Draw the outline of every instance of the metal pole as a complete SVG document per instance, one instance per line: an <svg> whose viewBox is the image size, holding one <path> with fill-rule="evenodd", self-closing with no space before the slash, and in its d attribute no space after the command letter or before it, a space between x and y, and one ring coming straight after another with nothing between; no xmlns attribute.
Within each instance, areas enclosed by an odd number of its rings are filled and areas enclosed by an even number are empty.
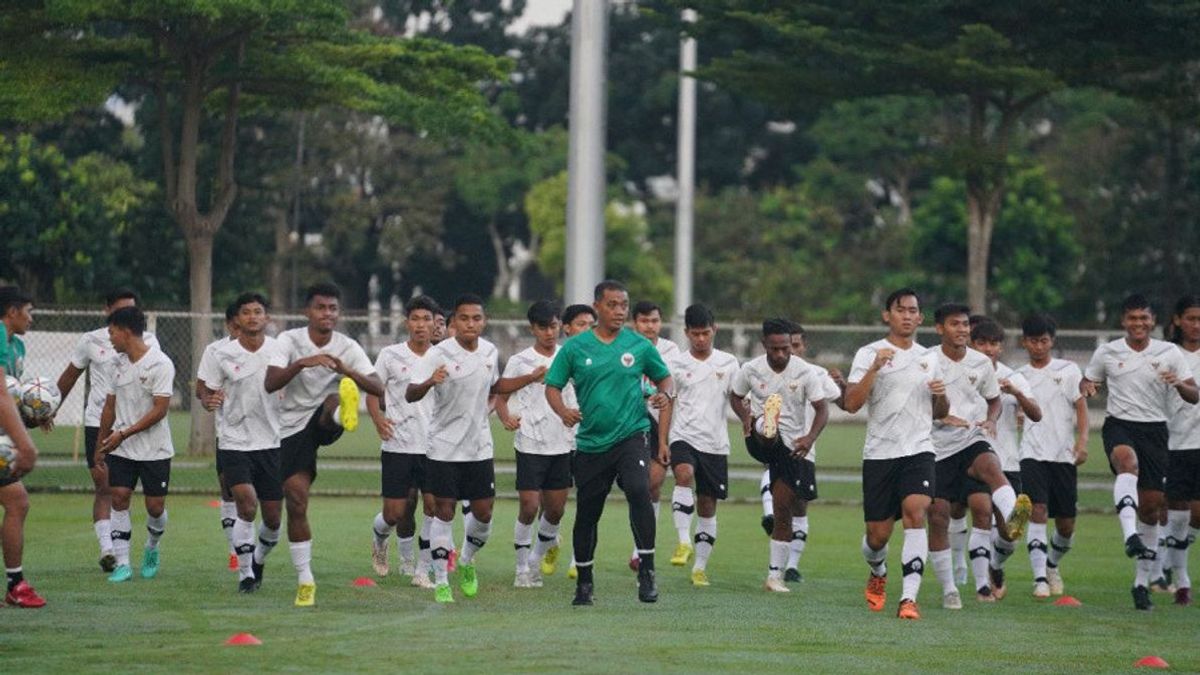
<svg viewBox="0 0 1200 675"><path fill-rule="evenodd" d="M570 86L567 228L564 300L569 303L591 303L593 286L604 278L604 235L605 179L606 91L608 13L608 0L573 0Z"/></svg>
<svg viewBox="0 0 1200 675"><path fill-rule="evenodd" d="M685 73L696 71L697 63L697 44L695 38L683 37L680 47L680 76L677 127L677 173L678 195L676 206L675 265L674 274L674 313L678 334L672 335L676 340L682 333L682 320L684 311L693 301L694 194L696 125L696 80ZM696 18L695 10L683 10L682 17L685 22L694 22Z"/></svg>

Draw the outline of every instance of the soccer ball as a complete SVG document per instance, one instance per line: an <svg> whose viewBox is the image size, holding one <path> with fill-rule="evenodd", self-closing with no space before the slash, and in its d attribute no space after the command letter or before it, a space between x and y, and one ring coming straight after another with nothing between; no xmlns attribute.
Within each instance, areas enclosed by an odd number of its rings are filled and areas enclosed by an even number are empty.
<svg viewBox="0 0 1200 675"><path fill-rule="evenodd" d="M6 388L9 395L13 398L14 402L19 404L20 390L20 382L16 377L10 376L6 376Z"/></svg>
<svg viewBox="0 0 1200 675"><path fill-rule="evenodd" d="M10 477L14 461L16 457L16 451L13 443L7 435L0 433L0 480L6 479Z"/></svg>
<svg viewBox="0 0 1200 675"><path fill-rule="evenodd" d="M33 377L22 383L19 390L18 408L22 418L27 426L32 428L42 425L52 417L57 410L61 400L61 396L55 384L50 379L42 377Z"/></svg>

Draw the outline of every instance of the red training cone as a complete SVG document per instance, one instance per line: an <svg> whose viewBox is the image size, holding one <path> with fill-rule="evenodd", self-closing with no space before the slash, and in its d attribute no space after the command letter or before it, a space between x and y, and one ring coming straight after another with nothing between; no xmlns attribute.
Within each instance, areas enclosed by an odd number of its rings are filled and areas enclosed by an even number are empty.
<svg viewBox="0 0 1200 675"><path fill-rule="evenodd" d="M376 587L377 585L375 581L367 577L357 577L352 583L353 586L358 587Z"/></svg>
<svg viewBox="0 0 1200 675"><path fill-rule="evenodd" d="M208 506L214 508L219 508L222 504L221 500L211 500L208 502Z"/></svg>
<svg viewBox="0 0 1200 675"><path fill-rule="evenodd" d="M1163 669L1169 669L1169 664L1160 657L1151 655L1153 656L1147 656L1133 663L1135 667L1141 667Z"/></svg>
<svg viewBox="0 0 1200 675"><path fill-rule="evenodd" d="M259 639L250 633L239 633L232 636L223 643L228 646L256 645L260 645L263 643Z"/></svg>
<svg viewBox="0 0 1200 675"><path fill-rule="evenodd" d="M1072 596L1064 595L1053 603L1055 606L1066 607L1080 607L1082 604L1079 600Z"/></svg>

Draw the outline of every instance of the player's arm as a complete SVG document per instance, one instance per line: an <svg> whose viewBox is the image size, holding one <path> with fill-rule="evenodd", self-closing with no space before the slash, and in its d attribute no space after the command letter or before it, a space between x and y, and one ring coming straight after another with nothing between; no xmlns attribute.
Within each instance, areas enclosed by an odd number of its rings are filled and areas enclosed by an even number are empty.
<svg viewBox="0 0 1200 675"><path fill-rule="evenodd" d="M931 392L932 404L932 418L935 420L942 420L948 417L950 412L950 403L946 393L945 385L943 381L939 379L930 380L929 387Z"/></svg>
<svg viewBox="0 0 1200 675"><path fill-rule="evenodd" d="M1200 401L1200 390L1197 389L1197 384L1193 378L1189 378L1182 380L1172 371L1168 371L1161 376L1166 383L1174 387L1184 401L1193 405Z"/></svg>
<svg viewBox="0 0 1200 675"><path fill-rule="evenodd" d="M104 404L101 411L98 435L98 441L94 461L99 466L103 466L104 455L108 452L105 446L105 442L112 433L112 428L115 422L115 396L111 393L106 396Z"/></svg>
<svg viewBox="0 0 1200 675"><path fill-rule="evenodd" d="M5 394L0 399L0 428L10 439L13 443L16 454L11 470L11 477L18 478L31 472L36 464L38 452L21 418L15 402L12 397ZM4 367L0 367L0 379L5 377Z"/></svg>
<svg viewBox="0 0 1200 675"><path fill-rule="evenodd" d="M1073 449L1076 466L1083 464L1088 459L1089 421L1089 417L1086 398L1081 396L1074 402L1076 421L1075 445Z"/></svg>
<svg viewBox="0 0 1200 675"><path fill-rule="evenodd" d="M987 411L985 419L978 424L989 435L995 438L997 431L997 424L1002 411L1001 397L997 396L993 398L986 399L987 405Z"/></svg>
<svg viewBox="0 0 1200 675"><path fill-rule="evenodd" d="M393 437L394 431L393 423L388 419L384 413L386 405L384 399L368 393L366 396L366 407L379 436L381 440L389 440Z"/></svg>
<svg viewBox="0 0 1200 675"><path fill-rule="evenodd" d="M580 423L582 419L581 411L577 409L568 407L563 400L562 390L558 387L551 384L547 384L545 393L547 402L553 411L563 422L565 426L572 427Z"/></svg>
<svg viewBox="0 0 1200 675"><path fill-rule="evenodd" d="M318 354L295 360L285 366L269 365L264 380L264 387L268 393L273 393L283 388L303 370L310 367L325 367L336 372L339 367L339 362L333 357L327 354Z"/></svg>
<svg viewBox="0 0 1200 675"><path fill-rule="evenodd" d="M1032 398L1026 395L1024 391L1010 380L1005 380L1001 382L1002 391L1014 396L1023 415L1031 422L1040 422L1042 418L1042 412L1038 403Z"/></svg>
<svg viewBox="0 0 1200 675"><path fill-rule="evenodd" d="M506 430L513 431L517 430L520 425L520 417L512 415L508 406L509 394L499 394L494 397L494 408L498 418Z"/></svg>
<svg viewBox="0 0 1200 675"><path fill-rule="evenodd" d="M78 368L72 363L68 363L58 379L56 385L61 395L61 400L65 400L77 382L84 369Z"/></svg>
<svg viewBox="0 0 1200 675"><path fill-rule="evenodd" d="M153 426L166 417L168 413L171 397L155 395L150 410L141 418L131 425L125 428L112 431L101 443L99 449L106 453L110 453L122 444L124 440ZM106 409L108 404L106 400Z"/></svg>
<svg viewBox="0 0 1200 675"><path fill-rule="evenodd" d="M196 394L203 407L210 412L220 408L224 401L224 394L223 390L210 388L204 380L197 379L196 384Z"/></svg>
<svg viewBox="0 0 1200 675"><path fill-rule="evenodd" d="M438 365L427 379L419 383L410 382L406 389L405 396L406 401L413 403L421 400L435 386L444 382L449 373L444 365Z"/></svg>
<svg viewBox="0 0 1200 675"><path fill-rule="evenodd" d="M531 384L542 381L547 370L545 366L540 365L529 373L521 376L507 377L501 377L492 388L492 393L501 395L505 395L513 393Z"/></svg>
<svg viewBox="0 0 1200 675"><path fill-rule="evenodd" d="M751 409L744 396L740 396L732 390L729 395L729 403L742 425L744 436L750 436L750 432L752 423L752 414Z"/></svg>
<svg viewBox="0 0 1200 675"><path fill-rule="evenodd" d="M1101 346L1093 355L1083 372L1083 376L1080 381L1079 386L1079 392L1085 397L1089 398L1093 397L1097 394L1099 385L1105 380L1105 369L1104 354L1106 350L1106 346Z"/></svg>
<svg viewBox="0 0 1200 675"><path fill-rule="evenodd" d="M674 394L674 385L672 376L667 376L655 382L657 394L662 400L662 405L658 408L659 412L658 430L659 434L658 442L659 448L658 453L658 461L665 466L670 465L669 437L671 421L673 416Z"/></svg>
<svg viewBox="0 0 1200 675"><path fill-rule="evenodd" d="M814 412L813 421L807 433L795 441L791 455L796 458L803 458L807 456L827 424L829 417L829 407L827 401L823 399L811 401Z"/></svg>
<svg viewBox="0 0 1200 675"><path fill-rule="evenodd" d="M866 404L878 372L891 360L894 354L894 350L885 348L876 351L874 358L866 369L861 378L857 381L847 383L843 397L843 409L850 413L856 413ZM856 373L852 372L852 379Z"/></svg>

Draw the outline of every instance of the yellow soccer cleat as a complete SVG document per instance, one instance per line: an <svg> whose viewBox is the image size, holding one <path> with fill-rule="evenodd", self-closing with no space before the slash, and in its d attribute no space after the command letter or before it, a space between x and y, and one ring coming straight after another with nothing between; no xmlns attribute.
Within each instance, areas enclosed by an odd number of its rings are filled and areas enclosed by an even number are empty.
<svg viewBox="0 0 1200 675"><path fill-rule="evenodd" d="M353 432L357 428L358 422L359 391L356 383L350 377L342 377L338 387L340 418L337 422L347 431Z"/></svg>
<svg viewBox="0 0 1200 675"><path fill-rule="evenodd" d="M671 564L675 566L684 566L690 559L694 550L692 544L681 542L677 544L670 560Z"/></svg>
<svg viewBox="0 0 1200 675"><path fill-rule="evenodd" d="M1017 498L1015 506L1012 515L1006 524L1009 536L1009 541L1019 541L1024 534L1026 526L1032 513L1032 503L1029 497L1025 494L1020 494Z"/></svg>
<svg viewBox="0 0 1200 675"><path fill-rule="evenodd" d="M573 580L577 578L578 572L576 565L572 564L569 568L567 574L568 578Z"/></svg>
<svg viewBox="0 0 1200 675"><path fill-rule="evenodd" d="M778 423L782 408L783 400L779 394L772 394L764 401L763 424L762 437L769 439L774 439L778 433Z"/></svg>
<svg viewBox="0 0 1200 675"><path fill-rule="evenodd" d="M698 587L707 587L711 585L706 574L706 571L702 569L694 569L691 574L691 581L693 586Z"/></svg>
<svg viewBox="0 0 1200 675"><path fill-rule="evenodd" d="M315 605L315 597L316 587L315 583L299 584L294 604L297 607L311 607Z"/></svg>
<svg viewBox="0 0 1200 675"><path fill-rule="evenodd" d="M540 564L540 569L543 576L552 576L556 571L557 567L556 565L560 547L556 544L547 550Z"/></svg>

